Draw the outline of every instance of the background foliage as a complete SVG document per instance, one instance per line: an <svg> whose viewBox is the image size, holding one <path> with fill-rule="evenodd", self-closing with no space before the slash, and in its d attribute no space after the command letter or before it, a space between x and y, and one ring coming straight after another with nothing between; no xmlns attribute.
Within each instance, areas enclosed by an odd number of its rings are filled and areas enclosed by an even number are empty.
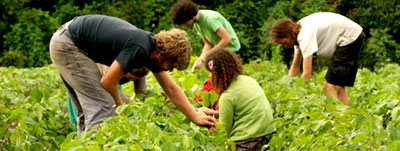
<svg viewBox="0 0 400 151"><path fill-rule="evenodd" d="M219 12L228 19L233 26L242 44L243 50L241 54L246 61L260 58L264 60L270 60L276 48L287 64L291 61L292 49L287 47L286 51L271 42L269 34L271 25L277 20L286 17L297 20L314 12L327 11L339 13L346 16L360 24L364 29L368 39L365 44L365 48L361 55L360 66L367 67L371 69L389 62L400 62L400 35L399 31L400 21L400 2L396 0L381 1L363 0L356 1L348 0L248 0L244 1L238 0L194 0L203 9L211 9ZM103 14L118 17L128 21L140 28L156 33L163 29L174 27L169 18L169 10L175 2L174 0L70 0L54 1L50 0L1 0L0 5L0 52L0 66L39 67L51 63L48 51L48 45L52 34L60 25L76 16L88 14ZM179 27L185 29L189 32L195 55L200 53L202 45L200 38L194 34L189 28Z"/></svg>

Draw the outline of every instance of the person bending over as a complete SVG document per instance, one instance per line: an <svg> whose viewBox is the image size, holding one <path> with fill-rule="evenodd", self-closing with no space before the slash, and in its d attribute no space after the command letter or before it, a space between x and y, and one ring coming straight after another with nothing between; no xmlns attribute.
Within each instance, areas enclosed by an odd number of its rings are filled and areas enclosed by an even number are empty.
<svg viewBox="0 0 400 151"><path fill-rule="evenodd" d="M322 58L332 60L325 78L327 82L324 82L325 87L324 89L327 95L337 98L346 105L350 105L348 95L345 89L345 86L353 86L356 76L358 68L357 63L359 56L365 37L362 27L348 18L339 14L328 12L321 12L308 15L297 22L295 22L287 18L279 20L272 25L272 38L274 42L287 46L294 46L294 57L289 72L289 76L297 76L302 61L303 71L301 78L308 80L312 77L312 61L313 55Z"/></svg>
<svg viewBox="0 0 400 151"><path fill-rule="evenodd" d="M150 70L173 103L191 120L198 125L205 126L210 126L214 125L214 118L206 116L202 118L196 114L194 107L190 104L185 95L178 85L171 79L166 71L171 71L175 68L179 70L186 69L190 61L191 47L186 32L179 29L164 30L155 35L151 33L137 28L133 25L121 19L109 16L99 15L86 15L84 16L79 16L61 26L53 35L50 42L50 55L53 63L59 72L69 95L78 111L78 133L82 131L88 131L94 126L102 122L102 119L113 116L115 112L115 106L121 105L121 100L118 93L118 83L131 70L137 68L146 68ZM110 67L103 77L95 63L100 63Z"/></svg>

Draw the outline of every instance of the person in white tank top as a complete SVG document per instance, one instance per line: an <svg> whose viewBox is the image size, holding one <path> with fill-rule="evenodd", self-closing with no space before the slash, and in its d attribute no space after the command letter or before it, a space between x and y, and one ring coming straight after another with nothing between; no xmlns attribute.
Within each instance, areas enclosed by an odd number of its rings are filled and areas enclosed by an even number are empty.
<svg viewBox="0 0 400 151"><path fill-rule="evenodd" d="M325 87L324 90L328 96L336 97L345 104L349 106L349 102L345 86L353 86L357 71L357 64L359 53L365 37L362 27L348 18L339 14L328 12L321 12L312 14L301 19L297 23L287 18L279 20L272 25L272 38L274 42L288 46L294 46L294 56L292 64L289 71L289 76L295 76L299 73L301 61L303 62L303 72L301 77L306 80L310 79L312 75L312 57L315 55L320 58L328 59L332 61L325 78L328 82L324 82Z"/></svg>

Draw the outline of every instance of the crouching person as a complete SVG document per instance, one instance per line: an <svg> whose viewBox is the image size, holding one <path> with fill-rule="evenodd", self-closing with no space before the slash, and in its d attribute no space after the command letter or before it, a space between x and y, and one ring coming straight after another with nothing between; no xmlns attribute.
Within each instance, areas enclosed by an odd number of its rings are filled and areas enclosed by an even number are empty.
<svg viewBox="0 0 400 151"><path fill-rule="evenodd" d="M275 131L275 127L272 123L273 118L271 106L259 84L251 77L243 75L242 68L242 64L239 56L233 52L223 48L209 53L206 57L205 62L206 69L211 73L212 86L219 96L219 120L225 128L228 133L229 140L234 141L236 145L236 150L257 150L259 151L263 145L267 144Z"/></svg>

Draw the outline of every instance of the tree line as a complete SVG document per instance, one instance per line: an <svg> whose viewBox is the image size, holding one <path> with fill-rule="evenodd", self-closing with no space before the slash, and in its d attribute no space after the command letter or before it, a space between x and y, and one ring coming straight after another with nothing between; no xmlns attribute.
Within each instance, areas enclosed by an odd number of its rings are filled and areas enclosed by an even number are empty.
<svg viewBox="0 0 400 151"><path fill-rule="evenodd" d="M312 13L323 11L335 12L344 15L358 23L363 27L367 37L364 47L360 55L360 67L366 67L372 69L390 62L400 63L400 15L400 0L381 1L367 0L354 1L350 0L250 0L243 1L239 0L193 0L202 9L211 9L219 12L228 19L234 28L245 51L242 55L245 61L257 59L268 60L277 60L290 64L293 52L292 48L285 48L272 42L270 36L270 28L275 21L286 17L296 21ZM161 30L170 28L174 26L169 17L169 12L175 1L171 0L63 0L56 1L47 0L3 0L0 4L0 35L0 66L29 67L40 67L51 63L49 55L48 46L52 35L60 25L76 16L88 14L101 14L118 17L125 20L142 29L156 33ZM185 29L191 38L194 55L199 55L201 51L201 39L188 28L180 27Z"/></svg>

